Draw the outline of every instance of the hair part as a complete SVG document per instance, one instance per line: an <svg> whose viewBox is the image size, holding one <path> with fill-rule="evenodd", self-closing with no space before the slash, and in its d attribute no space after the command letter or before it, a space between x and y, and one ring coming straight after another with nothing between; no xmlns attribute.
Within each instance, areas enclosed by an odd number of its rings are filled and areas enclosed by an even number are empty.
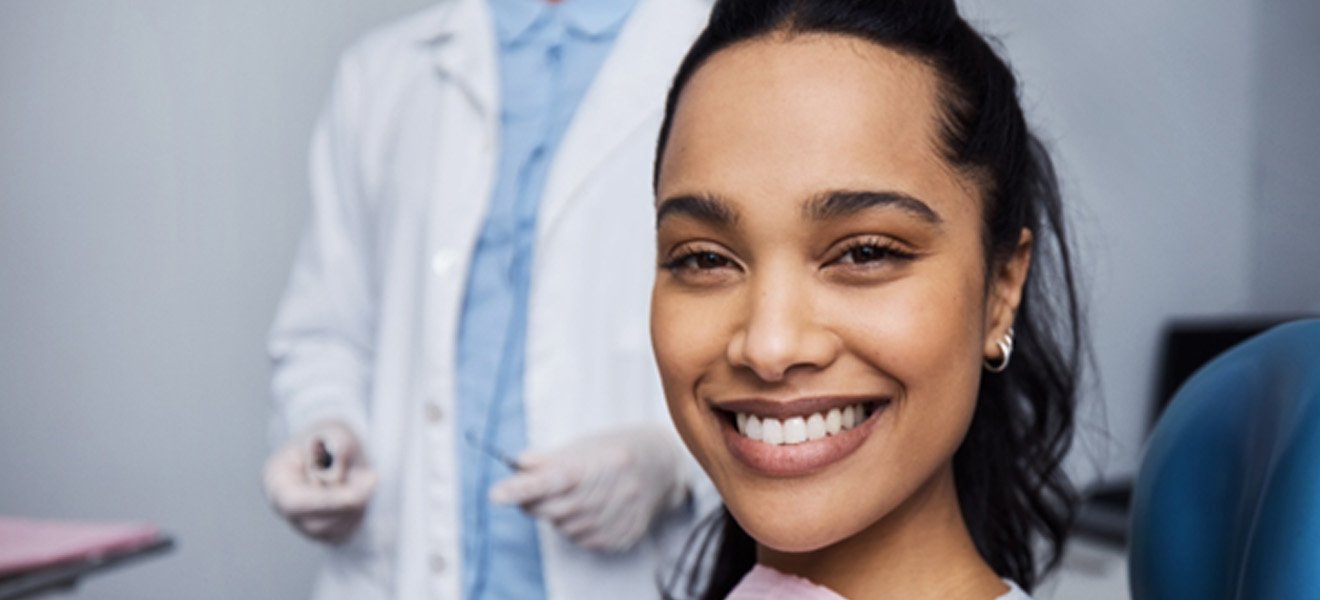
<svg viewBox="0 0 1320 600"><path fill-rule="evenodd" d="M1047 150L1030 131L1020 105L1016 77L988 42L959 15L954 0L719 0L707 25L681 64L669 93L657 148L654 174L657 183L675 112L686 83L711 56L734 45L772 36L835 34L867 41L918 59L931 66L939 80L939 138L934 140L947 162L977 185L983 208L982 233L988 292L992 273L1014 253L1024 228L1033 232L1032 261L1014 323L1016 336L1013 360L1004 373L982 376L972 423L952 462L960 509L978 551L995 572L1031 591L1043 573L1058 564L1075 511L1077 495L1061 464L1071 444L1084 345L1081 313L1059 186ZM755 564L755 543L723 507L689 539L687 573L675 572L662 592L668 597L723 598Z"/></svg>

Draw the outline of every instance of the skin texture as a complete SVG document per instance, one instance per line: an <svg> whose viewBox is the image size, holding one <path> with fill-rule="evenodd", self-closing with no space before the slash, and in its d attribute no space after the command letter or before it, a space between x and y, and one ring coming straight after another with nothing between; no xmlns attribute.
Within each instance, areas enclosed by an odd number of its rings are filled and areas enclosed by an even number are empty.
<svg viewBox="0 0 1320 600"><path fill-rule="evenodd" d="M1006 589L976 552L958 509L951 463L972 419L984 358L995 358L1016 309L1029 265L1031 233L1024 230L1015 254L987 271L981 236L982 208L976 179L951 167L938 149L938 80L928 65L871 43L839 35L775 35L721 50L697 71L680 98L659 174L657 196L657 272L652 305L652 336L670 411L685 442L714 482L735 518L758 543L758 561L810 579L850 598L992 598ZM865 441L846 457L808 474L773 476L749 467L730 452L721 429L724 416L713 405L747 399L776 401L841 396L886 401ZM837 192L896 193L916 202L853 203L848 209L820 215L824 199Z"/></svg>

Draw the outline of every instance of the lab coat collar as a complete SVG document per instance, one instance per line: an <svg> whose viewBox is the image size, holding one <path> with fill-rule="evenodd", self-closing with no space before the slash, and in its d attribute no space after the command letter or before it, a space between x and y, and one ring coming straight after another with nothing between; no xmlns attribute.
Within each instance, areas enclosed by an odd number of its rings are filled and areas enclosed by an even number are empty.
<svg viewBox="0 0 1320 600"><path fill-rule="evenodd" d="M445 0L432 14L434 19L418 34L418 44L429 55L439 77L453 81L461 86L476 109L485 117L489 127L497 126L498 106L498 79L496 43L491 15L485 0Z"/></svg>
<svg viewBox="0 0 1320 600"><path fill-rule="evenodd" d="M553 227L581 185L612 152L649 119L654 119L663 108L670 81L690 43L705 24L710 8L709 0L640 0L619 33L614 47L582 101L557 153L546 183L538 229L543 233ZM626 199L630 201L646 201L646 199ZM681 38L685 43L674 43Z"/></svg>
<svg viewBox="0 0 1320 600"><path fill-rule="evenodd" d="M489 0L489 9L500 18L494 19L501 44L517 44L527 35L537 21L549 17L550 11L557 11L572 31L587 37L598 37L616 30L636 2L635 0L560 0L553 4L548 0Z"/></svg>

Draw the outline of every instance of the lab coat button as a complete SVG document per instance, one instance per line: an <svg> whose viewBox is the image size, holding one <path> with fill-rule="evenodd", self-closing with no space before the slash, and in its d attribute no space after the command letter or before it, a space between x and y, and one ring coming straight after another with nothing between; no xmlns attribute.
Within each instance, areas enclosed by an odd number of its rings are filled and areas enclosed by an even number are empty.
<svg viewBox="0 0 1320 600"><path fill-rule="evenodd" d="M432 572L438 574L443 573L447 565L442 555L434 554L430 557L430 568Z"/></svg>
<svg viewBox="0 0 1320 600"><path fill-rule="evenodd" d="M448 275L455 266L458 261L458 257L455 251L451 250L439 250L434 255L431 264L434 273L439 276L443 276Z"/></svg>
<svg viewBox="0 0 1320 600"><path fill-rule="evenodd" d="M442 420L443 416L442 410L438 404L432 401L425 404L425 411L427 420L432 423L438 423Z"/></svg>

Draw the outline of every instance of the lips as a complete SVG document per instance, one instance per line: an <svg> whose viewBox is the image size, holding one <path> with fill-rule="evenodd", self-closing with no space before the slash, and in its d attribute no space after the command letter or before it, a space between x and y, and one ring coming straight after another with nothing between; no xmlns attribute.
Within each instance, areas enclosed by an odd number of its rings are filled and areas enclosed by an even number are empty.
<svg viewBox="0 0 1320 600"><path fill-rule="evenodd" d="M724 440L734 457L751 469L765 475L777 477L792 477L810 474L825 468L851 455L873 431L876 423L890 403L889 398L869 397L836 397L832 398L809 398L790 401L744 400L716 403L713 407L719 419Z"/></svg>

